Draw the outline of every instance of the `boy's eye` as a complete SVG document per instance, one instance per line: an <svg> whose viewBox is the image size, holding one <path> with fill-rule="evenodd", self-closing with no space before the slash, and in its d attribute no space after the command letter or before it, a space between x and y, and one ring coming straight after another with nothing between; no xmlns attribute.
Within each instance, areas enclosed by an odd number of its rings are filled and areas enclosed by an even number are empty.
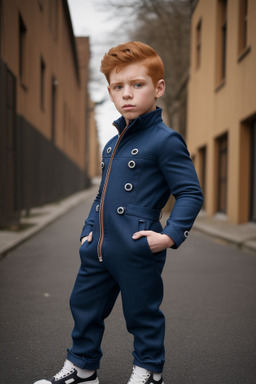
<svg viewBox="0 0 256 384"><path fill-rule="evenodd" d="M134 86L135 88L139 88L143 85L140 83L135 83Z"/></svg>
<svg viewBox="0 0 256 384"><path fill-rule="evenodd" d="M114 85L114 90L119 90L123 87L120 85L116 85L115 87Z"/></svg>

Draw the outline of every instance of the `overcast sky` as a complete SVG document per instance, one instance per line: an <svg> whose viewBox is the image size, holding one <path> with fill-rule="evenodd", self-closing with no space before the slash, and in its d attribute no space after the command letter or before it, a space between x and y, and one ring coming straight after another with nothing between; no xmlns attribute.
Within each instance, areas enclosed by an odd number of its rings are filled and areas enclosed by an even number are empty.
<svg viewBox="0 0 256 384"><path fill-rule="evenodd" d="M101 10L100 6L101 0L68 0L69 7L75 36L89 36L90 40L91 62L91 72L93 81L91 82L89 87L92 100L97 102L103 99L108 99L107 84L102 74L100 74L100 62L103 56L108 50L112 46L119 44L127 40L120 29L120 18L114 17L112 13ZM96 117L98 128L100 143L102 147L111 137L117 133L116 128L112 127L112 122L120 116L115 109L112 102L108 101L96 108Z"/></svg>

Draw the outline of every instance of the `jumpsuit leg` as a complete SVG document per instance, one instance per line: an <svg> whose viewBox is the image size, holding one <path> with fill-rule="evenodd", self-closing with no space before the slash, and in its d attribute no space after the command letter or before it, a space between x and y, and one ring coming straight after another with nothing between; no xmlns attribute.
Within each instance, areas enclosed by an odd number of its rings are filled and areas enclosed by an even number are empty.
<svg viewBox="0 0 256 384"><path fill-rule="evenodd" d="M158 266L160 260L154 263L153 258L157 258L157 255L151 255L152 259L145 262L142 269L127 268L126 272L127 276L120 283L124 314L126 322L127 329L134 337L134 364L156 373L162 372L165 358L164 342L165 330L165 319L160 307L163 297L163 283ZM129 284L129 289L126 288Z"/></svg>
<svg viewBox="0 0 256 384"><path fill-rule="evenodd" d="M166 252L161 252L153 255L149 249L147 253L122 255L122 267L126 273L118 274L118 281L120 286L122 299L124 316L126 321L127 330L134 336L134 364L156 373L162 372L165 358L164 342L165 328L165 319L160 307L163 297L163 283L161 273L165 262ZM145 239L140 241L145 242Z"/></svg>
<svg viewBox="0 0 256 384"><path fill-rule="evenodd" d="M96 250L91 254L92 247L90 243L87 243L80 248L81 264L70 300L70 305L75 325L72 333L73 343L72 349L68 349L68 353L67 358L82 369L95 370L99 368L100 360L102 356L101 347L101 343L104 331L104 319L110 314L120 290L119 286L111 275L104 266L104 264L99 262Z"/></svg>

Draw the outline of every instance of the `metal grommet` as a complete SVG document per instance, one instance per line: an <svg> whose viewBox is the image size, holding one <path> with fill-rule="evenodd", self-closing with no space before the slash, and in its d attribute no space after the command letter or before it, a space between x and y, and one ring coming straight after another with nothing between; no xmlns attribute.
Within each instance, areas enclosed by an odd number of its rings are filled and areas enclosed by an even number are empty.
<svg viewBox="0 0 256 384"><path fill-rule="evenodd" d="M133 148L135 149L132 149L131 154L133 155L137 155L139 151L137 148Z"/></svg>
<svg viewBox="0 0 256 384"><path fill-rule="evenodd" d="M105 164L104 164L103 160L100 165L102 170L103 169L104 169Z"/></svg>
<svg viewBox="0 0 256 384"><path fill-rule="evenodd" d="M133 185L130 183L126 183L124 187L125 190L127 191L131 191L133 189Z"/></svg>
<svg viewBox="0 0 256 384"><path fill-rule="evenodd" d="M189 232L187 231L185 231L184 234L185 237L187 238L189 234Z"/></svg>
<svg viewBox="0 0 256 384"><path fill-rule="evenodd" d="M125 210L125 208L123 207L118 207L117 209L117 213L120 215L124 214Z"/></svg>
<svg viewBox="0 0 256 384"><path fill-rule="evenodd" d="M107 153L110 153L112 149L113 148L109 147L107 149Z"/></svg>
<svg viewBox="0 0 256 384"><path fill-rule="evenodd" d="M135 168L136 164L135 161L131 160L128 162L128 167L131 169Z"/></svg>
<svg viewBox="0 0 256 384"><path fill-rule="evenodd" d="M98 212L100 208L100 206L98 204L96 207L96 211Z"/></svg>

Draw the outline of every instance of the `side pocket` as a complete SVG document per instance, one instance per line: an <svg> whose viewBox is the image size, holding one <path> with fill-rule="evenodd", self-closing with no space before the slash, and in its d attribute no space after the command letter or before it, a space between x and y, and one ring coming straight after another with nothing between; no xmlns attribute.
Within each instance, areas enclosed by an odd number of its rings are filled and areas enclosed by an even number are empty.
<svg viewBox="0 0 256 384"><path fill-rule="evenodd" d="M140 219L138 223L138 231L140 231L145 230L145 223L146 225L145 220Z"/></svg>
<svg viewBox="0 0 256 384"><path fill-rule="evenodd" d="M138 226L138 231L147 230L149 226L149 223L142 219L139 219ZM150 255L152 255L152 252L149 246L148 241L146 236L145 236L141 238L141 242L142 241L144 245L144 249L146 249L147 253Z"/></svg>

